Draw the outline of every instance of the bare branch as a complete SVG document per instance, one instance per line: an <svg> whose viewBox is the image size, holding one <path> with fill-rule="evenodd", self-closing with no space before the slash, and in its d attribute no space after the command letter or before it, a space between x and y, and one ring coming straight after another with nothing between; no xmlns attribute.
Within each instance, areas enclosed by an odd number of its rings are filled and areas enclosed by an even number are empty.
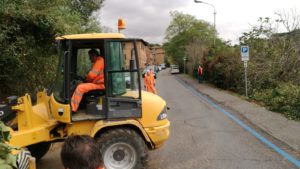
<svg viewBox="0 0 300 169"><path fill-rule="evenodd" d="M300 16L298 11L296 10L298 9L292 9L288 11L288 12L283 9L283 10L275 12L275 14L280 18L276 20L277 22L282 23L286 30L286 31L290 32L295 30L298 29L299 29L300 23Z"/></svg>

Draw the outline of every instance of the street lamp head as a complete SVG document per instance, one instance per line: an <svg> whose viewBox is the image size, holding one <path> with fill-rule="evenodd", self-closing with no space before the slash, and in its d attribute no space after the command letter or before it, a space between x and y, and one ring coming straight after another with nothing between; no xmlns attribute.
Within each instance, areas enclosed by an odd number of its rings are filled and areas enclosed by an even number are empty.
<svg viewBox="0 0 300 169"><path fill-rule="evenodd" d="M195 0L193 1L196 3L203 3L203 1Z"/></svg>
<svg viewBox="0 0 300 169"><path fill-rule="evenodd" d="M214 13L214 28L216 31L216 10L214 5L203 1L198 0L194 0L195 3L202 3L210 6L213 7L214 11L213 15ZM214 42L215 44L215 40L214 38Z"/></svg>

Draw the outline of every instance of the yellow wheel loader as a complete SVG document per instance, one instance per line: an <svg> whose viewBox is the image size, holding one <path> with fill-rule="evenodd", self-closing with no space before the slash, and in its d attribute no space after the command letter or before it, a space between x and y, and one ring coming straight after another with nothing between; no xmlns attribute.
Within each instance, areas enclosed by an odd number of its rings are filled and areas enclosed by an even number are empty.
<svg viewBox="0 0 300 169"><path fill-rule="evenodd" d="M55 38L59 57L59 63L55 82L53 86L47 90L37 93L36 99L32 100L29 94L22 97L16 98L10 97L8 105L0 105L0 118L11 126L11 137L10 144L14 146L27 147L31 152L34 157L38 160L46 154L52 142L64 141L69 135L89 135L95 138L99 144L103 156L104 164L107 169L129 169L140 168L147 158L148 150L158 149L169 137L169 129L170 123L167 118L167 110L166 102L160 97L149 92L142 91L138 52L136 43L138 39L128 39L119 33L96 33L92 34L85 34L67 35ZM105 90L94 90L84 94L78 110L76 113L71 111L71 98L77 85L81 83L84 75L90 70L91 66L87 52L91 49L96 49L104 59L105 65L104 75L105 83Z"/></svg>

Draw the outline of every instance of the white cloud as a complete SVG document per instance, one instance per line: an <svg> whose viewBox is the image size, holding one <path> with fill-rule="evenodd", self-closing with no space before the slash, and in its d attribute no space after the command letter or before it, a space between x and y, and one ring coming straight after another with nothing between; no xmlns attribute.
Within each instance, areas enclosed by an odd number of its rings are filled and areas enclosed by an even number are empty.
<svg viewBox="0 0 300 169"><path fill-rule="evenodd" d="M125 20L127 29L122 32L128 37L135 37L142 38L147 41L153 43L162 43L163 41L165 31L170 22L170 16L169 11L176 10L196 16L196 18L205 20L212 24L213 24L213 8L208 5L196 3L192 0L137 0L133 1L115 0L106 0L100 14L99 14L101 23L106 26L111 27L116 33L117 29L117 22L118 18L122 18ZM288 0L282 1L276 0L270 1L254 0L250 1L240 0L206 0L205 2L213 4L217 12L216 17L216 24L219 36L225 40L230 40L234 42L237 42L239 36L241 36L242 32L249 31L252 25L254 25L259 17L268 17L275 18L274 12L280 10L284 9L287 11L291 9L296 9L300 7L300 0Z"/></svg>

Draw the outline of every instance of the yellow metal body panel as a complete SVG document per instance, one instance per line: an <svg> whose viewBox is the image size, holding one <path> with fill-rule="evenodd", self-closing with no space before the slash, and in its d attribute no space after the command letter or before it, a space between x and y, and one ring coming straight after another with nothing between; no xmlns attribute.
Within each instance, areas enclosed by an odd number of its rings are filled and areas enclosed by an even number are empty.
<svg viewBox="0 0 300 169"><path fill-rule="evenodd" d="M94 126L92 130L90 135L93 137L95 136L97 132L104 128L114 126L120 126L131 125L137 127L141 132L144 136L145 140L150 143L151 143L151 141L148 135L141 124L138 121L134 120L128 120L112 121L105 121L101 120L103 121L98 121Z"/></svg>
<svg viewBox="0 0 300 169"><path fill-rule="evenodd" d="M160 120L158 121L157 119L159 115L165 107L166 106L166 102L163 99L157 95L153 94L149 92L142 91L142 107L143 117L137 120L146 128L152 127L163 126L167 123L168 123L168 120Z"/></svg>
<svg viewBox="0 0 300 169"><path fill-rule="evenodd" d="M70 39L74 40L79 39L116 39L120 38L123 39L126 37L122 34L118 33L91 33L89 34L80 34L66 35L58 37L56 37L56 40Z"/></svg>
<svg viewBox="0 0 300 169"><path fill-rule="evenodd" d="M71 123L71 109L69 104L63 104L56 101L53 94L50 97L50 101L51 111L53 116L57 121L65 123ZM58 113L61 112L62 112L62 114Z"/></svg>
<svg viewBox="0 0 300 169"><path fill-rule="evenodd" d="M67 125L67 135L91 135L92 131L94 127L97 122L98 121L77 121L79 122L74 122L70 124Z"/></svg>
<svg viewBox="0 0 300 169"><path fill-rule="evenodd" d="M138 120L142 125L150 138L152 142L155 146L155 148L159 148L168 138L170 133L169 130L170 123L168 119L166 118L162 120L157 120L157 119L160 114L166 107L166 103L162 98L157 95L153 94L149 92L142 91L142 110L143 114L142 118L138 119Z"/></svg>
<svg viewBox="0 0 300 169"><path fill-rule="evenodd" d="M142 91L142 110L143 114L142 118L138 119L139 122L145 127L150 127L163 126L167 124L169 122L166 120L162 120L158 121L157 118L158 116L166 106L166 102L160 97L157 95L153 94L149 92ZM124 94L121 96L137 98L139 93L137 92L139 91L133 91L129 90Z"/></svg>
<svg viewBox="0 0 300 169"><path fill-rule="evenodd" d="M25 146L30 145L44 141L51 141L50 135L50 131L57 125L57 121L50 117L49 108L49 99L45 91L37 93L37 101L36 105L32 105L30 96L28 94L18 99L18 104L12 107L13 110L17 111L18 131L11 131L11 137L10 144L21 147Z"/></svg>
<svg viewBox="0 0 300 169"><path fill-rule="evenodd" d="M54 123L48 123L44 125L37 126L31 129L21 130L12 132L11 135L12 136L10 142L10 144L15 146L22 147L45 141L51 141L50 132L50 130L56 126L57 125L56 122L52 122Z"/></svg>
<svg viewBox="0 0 300 169"><path fill-rule="evenodd" d="M40 92L36 95L38 95L37 99L37 103L34 107L32 104L30 96L27 93L25 96L21 97L18 99L18 103L17 105L12 107L12 109L17 111L18 127L19 130L30 129L44 124L48 122L49 120L49 104L48 106L49 97L47 97L45 93L41 92Z"/></svg>
<svg viewBox="0 0 300 169"><path fill-rule="evenodd" d="M145 130L148 134L152 141L155 146L155 150L156 149L162 146L164 142L168 139L170 133L169 129L170 125L170 122L168 121L166 121L166 124L162 126L155 127L145 128Z"/></svg>

